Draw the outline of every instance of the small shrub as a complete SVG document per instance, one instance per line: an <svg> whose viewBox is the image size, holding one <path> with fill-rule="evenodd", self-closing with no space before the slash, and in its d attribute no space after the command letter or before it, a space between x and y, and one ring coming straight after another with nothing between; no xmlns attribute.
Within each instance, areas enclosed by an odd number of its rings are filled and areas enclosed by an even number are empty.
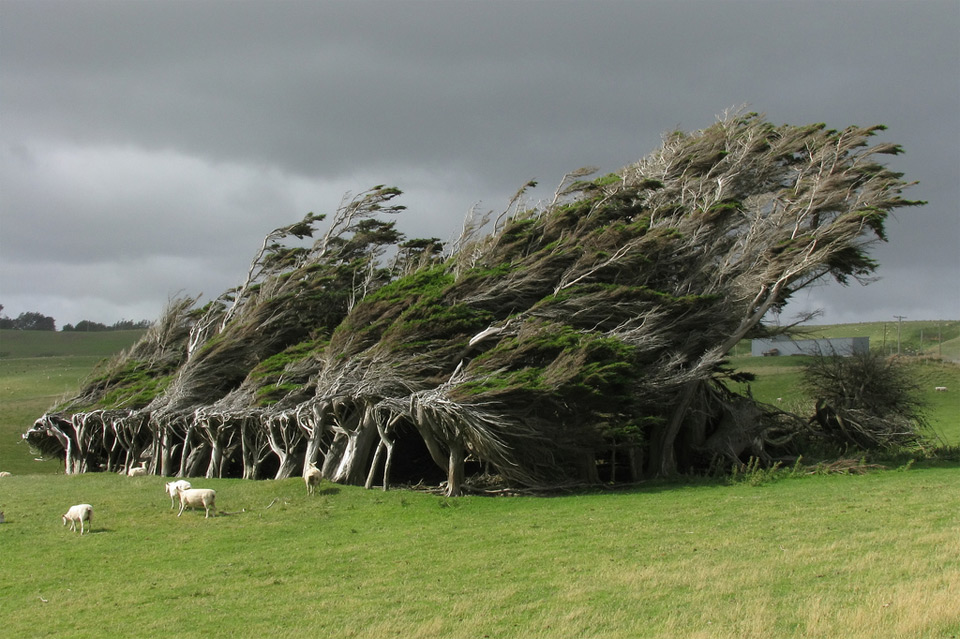
<svg viewBox="0 0 960 639"><path fill-rule="evenodd" d="M763 464L761 459L752 455L747 463L738 463L733 465L728 480L732 484L737 484L741 483L753 486L758 486L765 485L788 474L782 468L781 462L776 462L771 465L767 466ZM795 469L790 473L795 472Z"/></svg>

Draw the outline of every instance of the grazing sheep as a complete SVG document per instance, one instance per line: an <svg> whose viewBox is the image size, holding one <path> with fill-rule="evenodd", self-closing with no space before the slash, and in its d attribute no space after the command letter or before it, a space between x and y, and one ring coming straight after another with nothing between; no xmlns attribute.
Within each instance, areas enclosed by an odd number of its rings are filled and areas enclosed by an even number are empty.
<svg viewBox="0 0 960 639"><path fill-rule="evenodd" d="M177 516L180 517L186 507L196 508L201 506L204 507L206 513L205 518L210 516L211 509L216 517L215 502L215 491L211 489L191 489L180 489L177 491L180 499L180 508Z"/></svg>
<svg viewBox="0 0 960 639"><path fill-rule="evenodd" d="M943 386L939 386L935 387L935 389L936 392L945 392L947 391L947 387Z"/></svg>
<svg viewBox="0 0 960 639"><path fill-rule="evenodd" d="M141 467L136 467L128 469L127 475L132 477L147 476L147 470L145 466L139 466Z"/></svg>
<svg viewBox="0 0 960 639"><path fill-rule="evenodd" d="M0 472L0 477L9 477L13 475L9 472L7 471L4 471Z"/></svg>
<svg viewBox="0 0 960 639"><path fill-rule="evenodd" d="M309 496L310 495L314 494L316 488L319 484L322 478L322 473L315 465L311 464L305 471L303 476Z"/></svg>
<svg viewBox="0 0 960 639"><path fill-rule="evenodd" d="M80 531L81 535L85 532L84 525L84 521L92 525L92 517L93 507L88 504L79 504L71 507L62 517L63 525L66 526L69 520L71 531L76 531L76 523L80 522Z"/></svg>
<svg viewBox="0 0 960 639"><path fill-rule="evenodd" d="M180 480L166 483L165 487L166 493L171 497L171 509L175 508L175 500L177 497L179 490L186 490L192 487L189 481L183 480Z"/></svg>

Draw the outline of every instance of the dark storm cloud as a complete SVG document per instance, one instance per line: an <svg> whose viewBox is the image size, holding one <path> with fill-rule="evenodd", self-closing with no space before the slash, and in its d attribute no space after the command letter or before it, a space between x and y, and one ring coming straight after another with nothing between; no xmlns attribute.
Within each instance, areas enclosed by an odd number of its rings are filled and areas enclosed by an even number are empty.
<svg viewBox="0 0 960 639"><path fill-rule="evenodd" d="M890 225L890 243L877 249L883 280L865 289L826 287L806 297L828 308L829 322L844 313L867 319L899 304L918 315L959 317L957 179L960 168L959 6L954 2L596 2L220 2L5 2L0 5L0 214L2 218L0 300L8 314L35 310L56 316L61 324L87 318L107 322L146 310L152 319L175 291L215 294L236 282L263 234L308 212L335 209L343 192L386 182L403 188L409 213L400 225L411 235L454 235L470 206L500 210L520 184L538 178L545 198L565 172L588 164L612 171L653 151L666 130L703 128L727 108L745 104L779 123L825 122L834 127L883 123L891 128L884 138L904 145L907 154L890 162L921 185L907 195L931 202L925 209L904 211Z"/></svg>

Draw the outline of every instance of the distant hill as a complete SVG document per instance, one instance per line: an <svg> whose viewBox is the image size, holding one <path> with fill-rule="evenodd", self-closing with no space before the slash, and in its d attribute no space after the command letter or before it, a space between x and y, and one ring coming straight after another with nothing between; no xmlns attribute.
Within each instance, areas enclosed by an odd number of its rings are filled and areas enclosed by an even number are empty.
<svg viewBox="0 0 960 639"><path fill-rule="evenodd" d="M960 320L931 320L929 321L904 321L900 326L900 353L904 355L923 355L942 358L947 361L960 362ZM870 337L871 350L880 350L887 354L897 354L898 334L898 322L892 320L888 322L877 322L812 326L800 327L803 337Z"/></svg>
<svg viewBox="0 0 960 639"><path fill-rule="evenodd" d="M0 359L10 359L48 357L68 357L75 356L107 358L131 346L144 334L144 330L88 332L23 331L19 330L0 330Z"/></svg>

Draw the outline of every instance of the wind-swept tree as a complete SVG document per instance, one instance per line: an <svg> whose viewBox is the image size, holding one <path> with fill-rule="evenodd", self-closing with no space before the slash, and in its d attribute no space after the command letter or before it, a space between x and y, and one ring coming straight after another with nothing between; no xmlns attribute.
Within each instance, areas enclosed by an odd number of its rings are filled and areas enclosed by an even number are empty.
<svg viewBox="0 0 960 639"><path fill-rule="evenodd" d="M243 285L193 314L181 364L152 401L141 407L161 439L153 459L180 457L180 470L217 474L233 467L252 477L269 467L279 478L318 461L326 477L342 482L389 485L398 443L415 436L447 478L447 494L460 494L469 468L481 468L511 484L531 486L663 475L705 466L716 456L758 455L790 438L789 427L777 415L726 389L724 359L739 340L771 331L761 322L799 290L826 278L866 281L877 266L868 254L872 243L885 239L884 220L895 209L920 203L900 197L907 183L877 159L901 151L895 144L869 144L882 127L775 126L756 114L732 113L700 132L668 134L659 150L616 173L591 180L589 168L565 175L550 204L526 209L521 188L486 236L481 231L491 215L468 219L460 238L445 254L436 240L405 241L381 215L396 212L396 189L377 187L343 203L324 236L310 248L287 248L275 239L310 236L318 215L268 234ZM397 247L391 268L380 265L389 246Z"/></svg>

